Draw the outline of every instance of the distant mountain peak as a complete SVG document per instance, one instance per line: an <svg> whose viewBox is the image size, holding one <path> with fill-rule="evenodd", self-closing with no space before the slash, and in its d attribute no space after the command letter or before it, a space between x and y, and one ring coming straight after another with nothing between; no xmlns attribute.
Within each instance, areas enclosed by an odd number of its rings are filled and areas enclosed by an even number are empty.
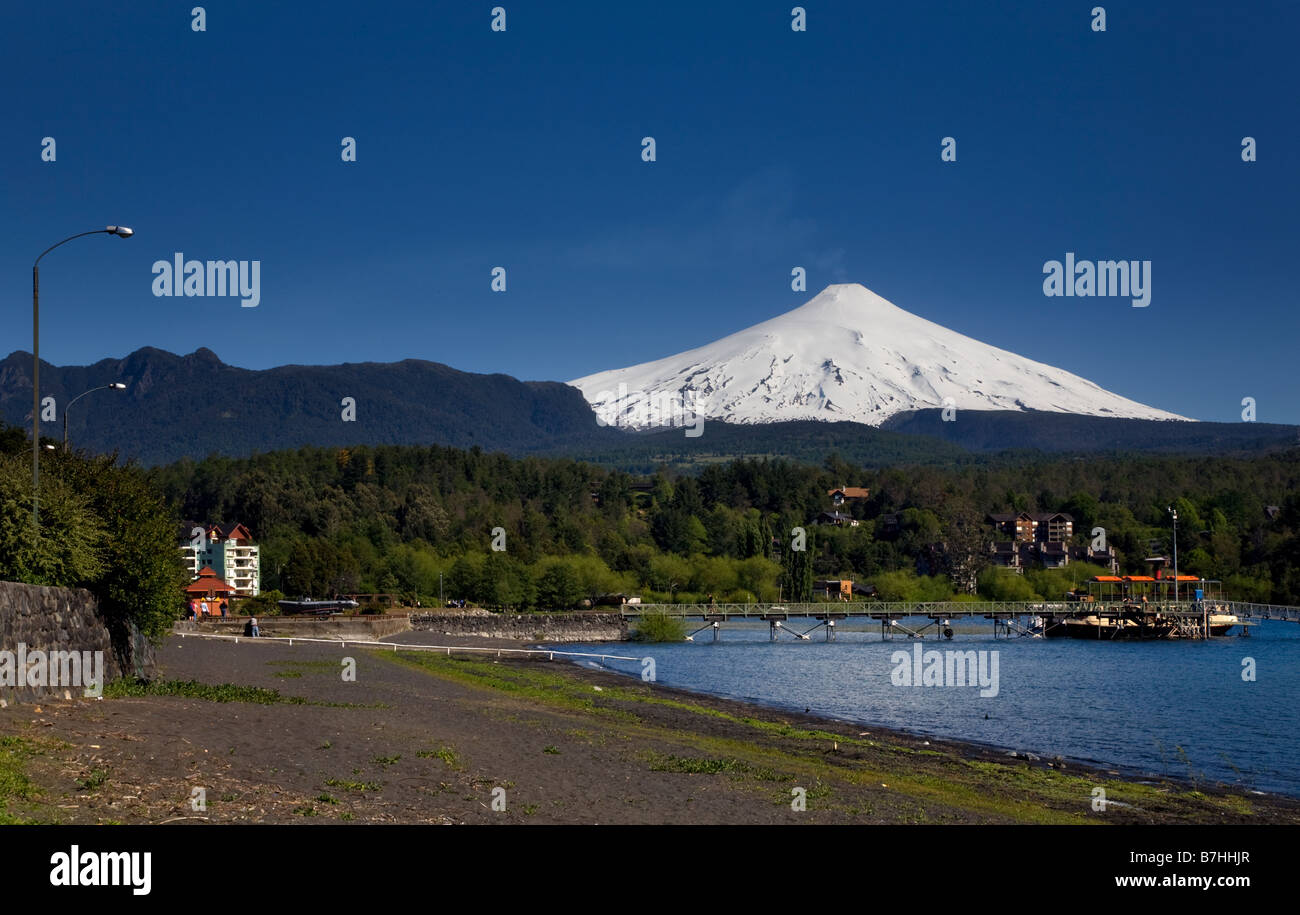
<svg viewBox="0 0 1300 915"><path fill-rule="evenodd" d="M899 413L950 406L960 410L1016 410L1178 421L1180 416L1124 398L1068 372L977 341L907 311L857 283L830 285L798 308L700 347L655 361L589 375L568 383L580 389L604 424L634 428L673 425L675 413L695 413L706 418L741 423L762 423L809 419L858 422L878 426Z"/></svg>

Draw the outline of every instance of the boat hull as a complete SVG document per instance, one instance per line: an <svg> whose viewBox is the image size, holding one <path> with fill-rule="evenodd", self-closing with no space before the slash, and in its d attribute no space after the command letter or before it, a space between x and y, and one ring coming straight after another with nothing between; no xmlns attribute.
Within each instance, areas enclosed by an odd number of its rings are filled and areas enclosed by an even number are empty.
<svg viewBox="0 0 1300 915"><path fill-rule="evenodd" d="M1045 628L1048 636L1096 640L1154 640L1186 637L1176 621L1164 617L1144 618L1083 616L1061 619ZM1210 636L1224 636L1240 622L1235 616L1224 614L1212 614L1209 618Z"/></svg>

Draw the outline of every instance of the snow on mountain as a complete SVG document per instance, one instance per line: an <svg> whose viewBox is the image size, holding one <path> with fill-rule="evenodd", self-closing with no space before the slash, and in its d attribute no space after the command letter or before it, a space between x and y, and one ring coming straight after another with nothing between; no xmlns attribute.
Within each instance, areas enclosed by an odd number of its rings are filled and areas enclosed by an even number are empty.
<svg viewBox="0 0 1300 915"><path fill-rule="evenodd" d="M877 426L896 413L949 406L962 410L1031 410L1115 417L1172 420L1187 419L1119 396L1079 376L977 341L905 311L859 284L831 285L801 307L700 347L655 361L589 375L568 383L579 388L603 424L638 429L667 425L691 425L694 416L740 423L761 423L796 420L852 421Z"/></svg>

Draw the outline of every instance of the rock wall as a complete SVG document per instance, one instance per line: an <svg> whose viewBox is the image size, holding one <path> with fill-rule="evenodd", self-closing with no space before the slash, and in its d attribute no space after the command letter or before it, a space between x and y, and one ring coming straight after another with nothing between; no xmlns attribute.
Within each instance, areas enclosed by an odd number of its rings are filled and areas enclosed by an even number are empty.
<svg viewBox="0 0 1300 915"><path fill-rule="evenodd" d="M258 616L260 636L268 637L317 638L329 639L375 640L409 630L411 626L406 615L338 616L321 619L290 616ZM230 617L222 620L181 621L174 624L174 630L241 636L247 617Z"/></svg>
<svg viewBox="0 0 1300 915"><path fill-rule="evenodd" d="M410 620L412 630L436 632L448 635L465 636L496 637L541 642L621 641L628 638L627 623L620 614L592 613L549 613L516 613L468 614L463 615L442 613L412 614Z"/></svg>
<svg viewBox="0 0 1300 915"><path fill-rule="evenodd" d="M84 696L84 688L52 683L53 671L47 671L45 685L30 686L18 665L20 651L26 657L28 669L36 662L34 652L48 653L52 651L103 653L103 676L106 683L126 675L151 677L156 671L153 646L135 630L120 632L116 641L99 611L97 599L87 590L38 586L0 581L0 699L7 703L35 701L44 697Z"/></svg>

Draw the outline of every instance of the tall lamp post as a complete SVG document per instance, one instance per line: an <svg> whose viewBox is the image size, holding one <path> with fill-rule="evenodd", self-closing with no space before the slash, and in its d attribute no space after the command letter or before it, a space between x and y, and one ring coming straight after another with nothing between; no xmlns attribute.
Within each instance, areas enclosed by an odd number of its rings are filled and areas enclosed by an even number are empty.
<svg viewBox="0 0 1300 915"><path fill-rule="evenodd" d="M1167 509L1172 518L1173 526L1173 541L1175 584L1175 594L1174 592L1175 604L1178 600L1178 592L1179 584L1178 569L1177 546L1177 525L1178 515L1176 510L1172 506Z"/></svg>
<svg viewBox="0 0 1300 915"><path fill-rule="evenodd" d="M33 470L33 522L34 532L39 534L39 516L38 512L39 498L40 405L39 384L39 262L49 252L71 240L93 234L107 234L128 238L134 234L132 229L124 226L111 225L101 229L79 233L68 237L48 248L38 256L33 267L33 412L32 420L33 432L32 462Z"/></svg>
<svg viewBox="0 0 1300 915"><path fill-rule="evenodd" d="M64 406L63 415L63 450L66 454L69 449L68 422L68 415L70 408L75 402L88 394L101 390L111 389L114 390L125 390L127 386L123 383L117 382L112 383L93 388L84 392L71 400Z"/></svg>

